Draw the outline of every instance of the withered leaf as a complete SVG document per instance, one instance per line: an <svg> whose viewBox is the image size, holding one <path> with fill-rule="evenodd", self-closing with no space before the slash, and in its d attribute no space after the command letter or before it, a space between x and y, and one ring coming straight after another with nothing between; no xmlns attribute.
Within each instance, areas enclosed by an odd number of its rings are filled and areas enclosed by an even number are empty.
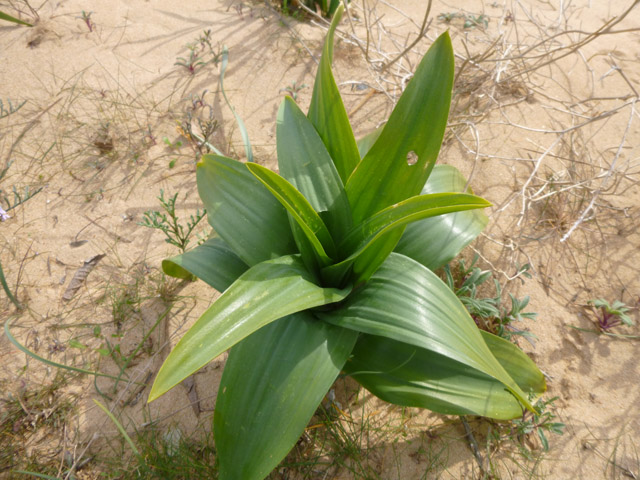
<svg viewBox="0 0 640 480"><path fill-rule="evenodd" d="M102 258L106 256L105 254L99 254L87 259L79 269L75 273L64 293L61 300L67 301L71 300L79 288L80 288L90 272L98 263Z"/></svg>

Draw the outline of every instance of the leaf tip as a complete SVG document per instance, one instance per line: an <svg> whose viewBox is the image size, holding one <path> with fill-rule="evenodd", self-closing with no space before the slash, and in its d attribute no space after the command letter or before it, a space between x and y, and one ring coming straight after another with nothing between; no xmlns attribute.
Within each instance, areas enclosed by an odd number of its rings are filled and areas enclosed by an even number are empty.
<svg viewBox="0 0 640 480"><path fill-rule="evenodd" d="M151 403L162 395L162 393L158 392L158 389L156 388L156 384L155 382L152 386L151 390L147 399L147 404Z"/></svg>

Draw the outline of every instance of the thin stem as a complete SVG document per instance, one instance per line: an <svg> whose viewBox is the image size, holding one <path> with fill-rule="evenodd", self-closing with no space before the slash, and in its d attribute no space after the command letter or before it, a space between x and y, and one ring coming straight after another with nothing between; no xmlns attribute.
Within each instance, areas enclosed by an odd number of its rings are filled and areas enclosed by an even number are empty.
<svg viewBox="0 0 640 480"><path fill-rule="evenodd" d="M22 306L15 297L10 290L5 278L1 263L0 264L0 282L6 294L11 301L16 307L18 310L22 310L23 308Z"/></svg>

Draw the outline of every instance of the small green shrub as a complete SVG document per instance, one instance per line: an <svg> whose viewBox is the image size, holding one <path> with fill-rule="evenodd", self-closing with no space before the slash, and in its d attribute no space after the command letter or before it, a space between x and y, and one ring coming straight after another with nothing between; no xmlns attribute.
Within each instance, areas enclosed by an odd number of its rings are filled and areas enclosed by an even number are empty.
<svg viewBox="0 0 640 480"><path fill-rule="evenodd" d="M478 327L508 340L515 336L533 337L532 333L518 329L512 323L526 319L535 319L537 313L524 311L530 301L528 295L520 299L509 293L511 307L504 306L502 298L502 285L494 278L495 297L482 297L477 290L488 280L492 278L492 273L474 266L479 257L475 256L468 268L462 259L453 271L449 265L444 266L445 281L450 288L459 298L465 306ZM532 278L528 272L530 265L526 264L518 269L517 277L524 276Z"/></svg>

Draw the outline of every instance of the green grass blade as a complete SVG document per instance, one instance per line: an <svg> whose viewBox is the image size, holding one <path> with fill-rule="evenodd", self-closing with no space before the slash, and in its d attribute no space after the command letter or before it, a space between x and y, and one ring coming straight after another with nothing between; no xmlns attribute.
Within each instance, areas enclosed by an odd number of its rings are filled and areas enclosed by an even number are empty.
<svg viewBox="0 0 640 480"><path fill-rule="evenodd" d="M323 319L333 324L365 333L382 336L432 351L475 369L501 382L529 409L534 410L525 394L499 363L489 349L476 325L458 298L434 273L414 260L393 252L364 287L354 292L339 309L318 315Z"/></svg>
<svg viewBox="0 0 640 480"><path fill-rule="evenodd" d="M220 85L220 89L227 104L234 116L242 137L243 143L247 158L247 161L252 162L253 158L251 144L247 130L241 117L239 116L229 100L224 89L224 77L228 63L228 50L227 46L223 46L221 64L220 76L219 81Z"/></svg>
<svg viewBox="0 0 640 480"><path fill-rule="evenodd" d="M436 160L447 123L453 79L454 59L450 36L445 32L433 44L420 63L412 79L403 93L378 139L355 169L346 184L346 189L352 209L354 223L359 223L379 211L412 196L419 194L424 186Z"/></svg>
<svg viewBox="0 0 640 480"><path fill-rule="evenodd" d="M18 310L22 310L22 306L15 297L11 291L6 281L2 267L0 262L0 282L5 293L9 299L15 306Z"/></svg>
<svg viewBox="0 0 640 480"><path fill-rule="evenodd" d="M351 217L350 208L343 183L325 146L312 124L291 98L287 97L282 102L278 112L277 123L277 150L280 175L292 184L308 201L316 212L320 212L334 238L341 238L351 228Z"/></svg>
<svg viewBox="0 0 640 480"><path fill-rule="evenodd" d="M0 20L5 20L10 22L27 26L32 27L33 25L31 24L11 16L1 11L0 12Z"/></svg>
<svg viewBox="0 0 640 480"><path fill-rule="evenodd" d="M274 196L284 207L295 220L305 234L322 263L327 266L331 261L330 257L335 256L335 245L330 233L322 219L303 195L292 185L283 178L267 168L255 163L247 164L249 170Z"/></svg>
<svg viewBox="0 0 640 480"><path fill-rule="evenodd" d="M402 237L394 250L413 259L433 270L447 263L457 256L460 252L465 247L479 235L488 223L488 218L482 210L469 210L462 212L452 213L419 221L408 225ZM424 194L444 192L463 192L467 181L455 167L448 165L436 165L429 178L422 192Z"/></svg>
<svg viewBox="0 0 640 480"><path fill-rule="evenodd" d="M138 459L141 459L140 453L122 425L112 413L112 412L96 399L93 399L94 403L109 417L130 447Z"/></svg>
<svg viewBox="0 0 640 480"><path fill-rule="evenodd" d="M62 480L61 478L57 477L55 477L44 474L33 472L21 470L12 470L11 473L15 473L19 474L28 475L32 476L36 478L40 478L48 480Z"/></svg>
<svg viewBox="0 0 640 480"><path fill-rule="evenodd" d="M115 376L80 368L58 363L40 356L26 348L26 347L17 341L10 331L10 323L13 318L9 318L4 324L4 333L11 343L22 352L43 363L54 367L85 374L91 375L97 377L103 377L115 380L120 380L119 376ZM135 382L131 382L140 385L142 383Z"/></svg>
<svg viewBox="0 0 640 480"><path fill-rule="evenodd" d="M343 370L381 399L398 405L423 408L449 415L478 415L503 420L521 417L523 408L513 395L498 381L469 366L432 351L382 337L364 334L360 336L352 355ZM497 349L502 353L508 353L496 357L522 390L539 397L546 390L543 375L528 357L514 345L502 340L511 346L502 350L502 345Z"/></svg>
<svg viewBox="0 0 640 480"><path fill-rule="evenodd" d="M213 237L195 248L180 255L162 261L162 268L165 274L177 278L187 279L194 275L220 292L225 290L241 275L249 268L230 248L220 237Z"/></svg>
<svg viewBox="0 0 640 480"><path fill-rule="evenodd" d="M350 123L331 69L333 54L333 47L335 30L344 12L344 8L341 4L336 10L326 38L320 63L316 76L308 117L315 128L327 149L344 184L360 161L360 158Z"/></svg>
<svg viewBox="0 0 640 480"><path fill-rule="evenodd" d="M255 265L237 279L202 315L182 338L166 359L159 371L149 395L149 401L154 400L225 351L255 331L280 318L303 310L340 301L345 298L349 291L320 287L313 283L299 256L287 256Z"/></svg>
<svg viewBox="0 0 640 480"><path fill-rule="evenodd" d="M256 332L231 349L219 389L214 418L214 428L221 478L249 480L265 478L294 446L326 393L336 378L350 353L357 337L357 332L332 326L315 318L306 311L280 319Z"/></svg>
<svg viewBox="0 0 640 480"><path fill-rule="evenodd" d="M290 228L287 212L271 193L247 168L246 164L229 158L213 155L204 155L197 166L197 181L199 194L206 208L209 222L215 231L238 256L245 263L250 266L269 259L289 254L296 253L297 249Z"/></svg>

